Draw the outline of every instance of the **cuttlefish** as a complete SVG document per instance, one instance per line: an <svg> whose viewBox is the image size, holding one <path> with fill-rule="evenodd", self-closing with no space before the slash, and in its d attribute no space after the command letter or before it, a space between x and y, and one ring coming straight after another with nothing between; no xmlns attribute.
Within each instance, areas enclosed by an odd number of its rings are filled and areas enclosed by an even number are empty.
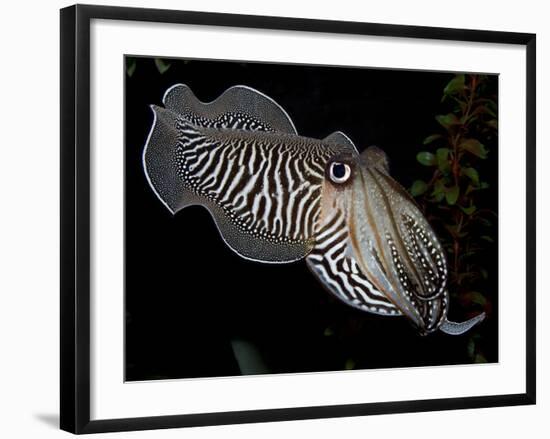
<svg viewBox="0 0 550 439"><path fill-rule="evenodd" d="M153 123L143 151L143 167L150 186L172 215L190 205L201 205L210 212L226 245L243 258L264 263L288 263L304 259L308 267L326 289L343 302L357 309L382 316L405 316L422 336L438 330L455 335L462 334L484 319L484 312L462 323L448 321L449 293L447 288L448 270L444 250L431 226L406 190L390 176L387 155L380 149L372 145L360 153L348 136L338 130L322 140L300 136L287 112L271 98L252 88L241 85L232 86L212 102L200 102L187 85L177 84L168 89L163 98L163 107L152 105Z"/></svg>

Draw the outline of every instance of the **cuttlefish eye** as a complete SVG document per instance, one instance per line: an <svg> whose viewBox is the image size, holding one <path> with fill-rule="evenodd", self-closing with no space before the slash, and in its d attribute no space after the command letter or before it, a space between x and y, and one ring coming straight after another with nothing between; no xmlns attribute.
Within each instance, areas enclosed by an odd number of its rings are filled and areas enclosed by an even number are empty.
<svg viewBox="0 0 550 439"><path fill-rule="evenodd" d="M351 175L351 167L347 163L335 161L330 164L329 171L329 176L332 182L337 183L335 184L340 184L344 183L348 181Z"/></svg>

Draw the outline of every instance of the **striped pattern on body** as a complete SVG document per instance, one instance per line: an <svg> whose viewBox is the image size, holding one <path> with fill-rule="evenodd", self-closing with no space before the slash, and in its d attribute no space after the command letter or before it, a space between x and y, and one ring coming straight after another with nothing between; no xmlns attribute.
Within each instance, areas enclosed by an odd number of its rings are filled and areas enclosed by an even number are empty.
<svg viewBox="0 0 550 439"><path fill-rule="evenodd" d="M221 207L231 220L243 232L268 241L283 243L289 242L304 243L313 240L313 226L319 213L320 196L325 164L336 152L331 146L325 145L318 140L294 137L278 133L202 128L180 118L177 123L178 141L175 151L177 173L187 189Z"/></svg>
<svg viewBox="0 0 550 439"><path fill-rule="evenodd" d="M362 273L356 261L350 252L348 231L344 216L341 211L336 211L329 221L317 231L316 246L307 257L306 261L311 270L321 279L328 290L338 298L347 304L364 311L386 316L397 316L402 314Z"/></svg>

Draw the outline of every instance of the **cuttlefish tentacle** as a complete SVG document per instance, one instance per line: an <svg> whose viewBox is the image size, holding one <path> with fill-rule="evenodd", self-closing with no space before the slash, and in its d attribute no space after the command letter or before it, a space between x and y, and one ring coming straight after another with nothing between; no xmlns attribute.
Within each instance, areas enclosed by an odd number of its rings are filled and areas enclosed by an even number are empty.
<svg viewBox="0 0 550 439"><path fill-rule="evenodd" d="M349 305L371 313L388 316L406 316L424 335L439 329L450 334L461 334L484 319L483 314L462 323L449 322L446 317L449 303L445 254L435 234L412 199L400 185L390 177L387 158L381 150L372 147L359 154L353 142L343 132L336 132L321 140L299 136L288 114L273 99L246 86L231 87L213 102L204 103L197 99L188 86L178 84L167 91L163 99L164 108L153 106L154 120L143 154L144 170L150 185L164 205L174 214L188 205L202 205L210 211L227 246L243 257L260 262L285 263L305 258L308 266L328 291Z"/></svg>

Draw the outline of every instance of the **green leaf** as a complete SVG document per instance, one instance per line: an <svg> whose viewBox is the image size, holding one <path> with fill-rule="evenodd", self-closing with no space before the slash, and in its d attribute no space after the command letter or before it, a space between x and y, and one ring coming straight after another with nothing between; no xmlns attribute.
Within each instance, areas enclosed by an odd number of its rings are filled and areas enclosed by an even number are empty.
<svg viewBox="0 0 550 439"><path fill-rule="evenodd" d="M496 129L494 130L498 129L498 121L496 119L492 119L488 121L487 120L487 125L491 128Z"/></svg>
<svg viewBox="0 0 550 439"><path fill-rule="evenodd" d="M231 344L235 358L239 367L241 374L244 375L260 374L269 373L270 371L258 349L254 344L248 341L240 339L232 339Z"/></svg>
<svg viewBox="0 0 550 439"><path fill-rule="evenodd" d="M440 134L432 134L424 139L423 142L424 145L427 145L442 137L442 135Z"/></svg>
<svg viewBox="0 0 550 439"><path fill-rule="evenodd" d="M324 336L329 337L334 335L334 330L332 328L328 327L324 330Z"/></svg>
<svg viewBox="0 0 550 439"><path fill-rule="evenodd" d="M444 89L444 94L447 95L453 95L459 93L463 91L465 87L465 76L464 74L461 74L457 75L448 83Z"/></svg>
<svg viewBox="0 0 550 439"><path fill-rule="evenodd" d="M467 354L469 358L474 358L475 352L475 342L471 337L467 344Z"/></svg>
<svg viewBox="0 0 550 439"><path fill-rule="evenodd" d="M487 151L484 145L476 139L469 138L462 141L459 146L463 149L471 153L480 158L485 159L487 158Z"/></svg>
<svg viewBox="0 0 550 439"><path fill-rule="evenodd" d="M446 188L443 179L437 179L434 184L434 189L432 193L432 197L433 196L435 201L439 202L442 201L445 196Z"/></svg>
<svg viewBox="0 0 550 439"><path fill-rule="evenodd" d="M444 174L446 174L450 172L450 168L449 157L450 150L447 148L440 148L436 150L436 154L437 164L440 171Z"/></svg>
<svg viewBox="0 0 550 439"><path fill-rule="evenodd" d="M126 71L128 76L131 77L132 77L135 71L137 66L137 62L136 58L135 58L130 57L126 58Z"/></svg>
<svg viewBox="0 0 550 439"><path fill-rule="evenodd" d="M435 117L438 123L439 123L446 129L448 129L453 126L456 125L460 124L460 122L456 115L452 113L448 113L450 114L442 115L438 115Z"/></svg>
<svg viewBox="0 0 550 439"><path fill-rule="evenodd" d="M479 292L475 291L470 291L472 292L467 293L467 296L471 302L479 305L483 307L484 306L486 305L487 301L483 294Z"/></svg>
<svg viewBox="0 0 550 439"><path fill-rule="evenodd" d="M476 191L478 189L471 184L468 184L468 185L465 192L464 191L465 196L467 196L472 192Z"/></svg>
<svg viewBox="0 0 550 439"><path fill-rule="evenodd" d="M494 117L495 118L497 118L498 107L497 103L493 100L492 99L488 99L486 100L487 104L486 109L487 109L487 113Z"/></svg>
<svg viewBox="0 0 550 439"><path fill-rule="evenodd" d="M353 359L349 358L345 363L345 366L344 366L346 370L351 370L355 368L356 367L356 363Z"/></svg>
<svg viewBox="0 0 550 439"><path fill-rule="evenodd" d="M479 353L475 355L474 362L477 363L487 363L487 359L481 354Z"/></svg>
<svg viewBox="0 0 550 439"><path fill-rule="evenodd" d="M481 189L485 189L489 188L489 184L486 182L481 182L480 187Z"/></svg>
<svg viewBox="0 0 550 439"><path fill-rule="evenodd" d="M481 224L487 227L491 227L492 226L492 222L489 220L485 218L479 217L478 219Z"/></svg>
<svg viewBox="0 0 550 439"><path fill-rule="evenodd" d="M425 152L419 152L416 157L417 157L418 162L426 166L432 166L436 164L436 159L435 155L429 152L423 151Z"/></svg>
<svg viewBox="0 0 550 439"><path fill-rule="evenodd" d="M154 62L160 74L164 74L171 66L171 64L167 62L160 58L155 58Z"/></svg>
<svg viewBox="0 0 550 439"><path fill-rule="evenodd" d="M466 125L478 119L478 117L474 115L466 116L468 115L462 115L459 120L462 125Z"/></svg>
<svg viewBox="0 0 550 439"><path fill-rule="evenodd" d="M492 239L490 236L486 235L482 235L480 238L488 242L493 243L494 243L493 237Z"/></svg>
<svg viewBox="0 0 550 439"><path fill-rule="evenodd" d="M466 176L477 186L479 186L479 175L476 169L471 167L467 167L462 169L461 173Z"/></svg>
<svg viewBox="0 0 550 439"><path fill-rule="evenodd" d="M459 187L455 185L449 189L447 191L445 195L446 200L449 205L453 205L457 202L459 195Z"/></svg>
<svg viewBox="0 0 550 439"><path fill-rule="evenodd" d="M436 151L436 155L438 160L448 160L448 158L450 151L448 148L438 148Z"/></svg>
<svg viewBox="0 0 550 439"><path fill-rule="evenodd" d="M437 178L434 184L434 189L433 193L443 193L447 190L445 186L444 180L443 178L439 178L438 180Z"/></svg>
<svg viewBox="0 0 550 439"><path fill-rule="evenodd" d="M472 215L476 210L476 206L474 205L470 205L469 207L465 207L459 206L462 211L468 215Z"/></svg>
<svg viewBox="0 0 550 439"><path fill-rule="evenodd" d="M417 180L413 182L410 191L413 197L419 196L425 193L428 188L427 184L423 181L421 180Z"/></svg>

